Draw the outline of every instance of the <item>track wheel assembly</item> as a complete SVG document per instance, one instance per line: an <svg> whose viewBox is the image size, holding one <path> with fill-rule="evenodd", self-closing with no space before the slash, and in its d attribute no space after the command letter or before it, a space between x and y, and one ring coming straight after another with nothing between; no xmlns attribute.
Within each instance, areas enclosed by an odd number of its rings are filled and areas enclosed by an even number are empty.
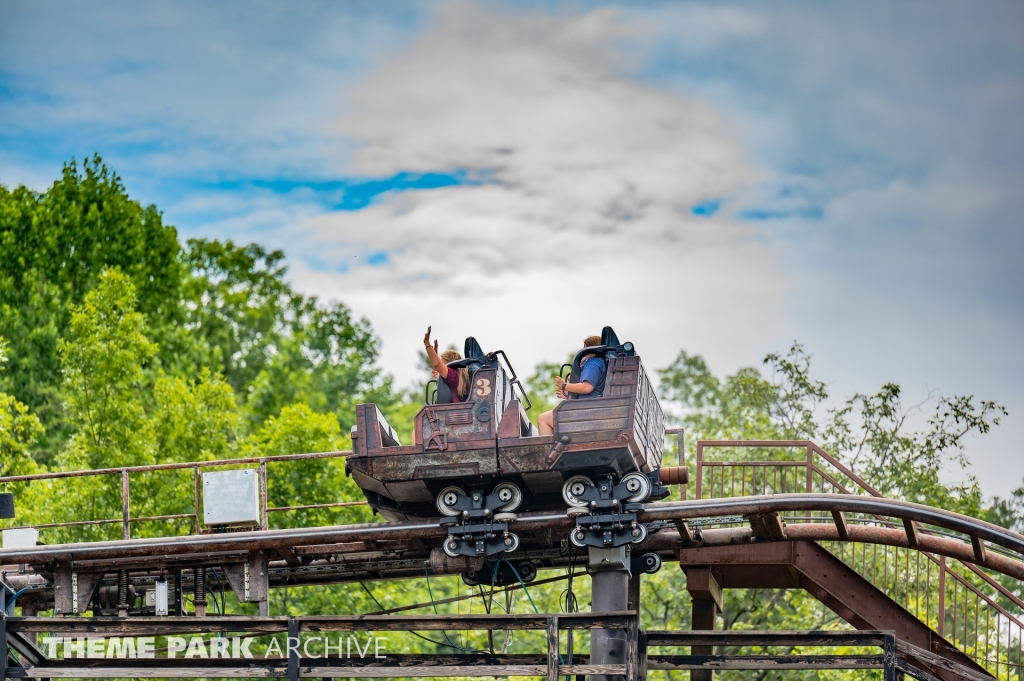
<svg viewBox="0 0 1024 681"><path fill-rule="evenodd" d="M522 490L515 484L507 481L496 485L489 494L485 494L483 489L471 488L468 494L459 487L447 487L439 493L436 501L438 510L446 517L439 521L441 525L448 528L448 535L443 544L443 551L450 556L485 557L503 553L512 553L519 547L520 541L517 535L509 530L509 525L516 520L513 511L521 505L523 498Z"/></svg>
<svg viewBox="0 0 1024 681"><path fill-rule="evenodd" d="M609 548L642 543L647 537L647 528L638 521L638 515L643 509L642 502L650 496L654 485L647 475L637 472L625 475L616 483L613 474L598 476L596 483L586 476L575 476L567 479L562 488L563 497L569 506L566 514L576 519L576 527L570 532L569 541L577 547Z"/></svg>

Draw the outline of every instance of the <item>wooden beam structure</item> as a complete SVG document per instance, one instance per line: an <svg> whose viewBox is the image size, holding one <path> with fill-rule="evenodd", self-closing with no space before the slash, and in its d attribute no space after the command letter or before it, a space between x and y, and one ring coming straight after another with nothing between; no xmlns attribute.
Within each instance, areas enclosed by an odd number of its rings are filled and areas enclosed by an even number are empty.
<svg viewBox="0 0 1024 681"><path fill-rule="evenodd" d="M256 634L287 633L286 654L238 659L208 659L155 657L77 657L49 659L39 651L21 656L20 662L1 670L0 678L286 678L293 681L303 678L491 677L545 677L550 681L569 675L619 676L629 681L645 680L648 670L690 670L695 673L729 670L881 669L887 681L895 681L897 666L927 675L911 662L922 653L910 644L897 644L894 631L640 631L636 611L599 614L589 614L344 617L214 617L160 626L149 618L104 618L85 628L79 618L0 618L0 636L19 636L49 628L58 638L85 633L107 637L141 636L158 632L224 632ZM308 655L308 645L300 645L303 635L327 632L375 632L451 630L482 630L492 628L537 629L546 631L546 653L508 655L478 654L427 654L345 655L339 647L335 656ZM565 664L558 632L569 629L620 629L627 634L629 651L624 664ZM705 654L696 652L716 645L735 648L748 646L798 648L844 647L879 648L876 654ZM940 660L945 670L976 680L977 675L952 661ZM691 654L653 655L653 649L691 647Z"/></svg>

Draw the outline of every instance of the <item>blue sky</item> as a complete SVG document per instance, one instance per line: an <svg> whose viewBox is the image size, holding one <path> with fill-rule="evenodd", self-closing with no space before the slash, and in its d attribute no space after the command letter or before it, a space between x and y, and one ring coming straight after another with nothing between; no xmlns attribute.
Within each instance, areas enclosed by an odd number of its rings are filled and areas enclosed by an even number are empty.
<svg viewBox="0 0 1024 681"><path fill-rule="evenodd" d="M850 2L498 3L35 3L0 0L0 183L46 188L67 158L99 152L121 174L133 197L156 204L182 235L259 241L287 251L295 285L328 298L340 298L369 318L384 340L384 366L402 381L413 376L418 335L429 322L453 341L470 332L511 352L521 366L563 354L587 330L611 322L636 342L652 366L665 366L680 348L704 354L717 371L729 371L800 339L837 396L871 390L888 379L903 383L911 403L933 391L974 394L1006 403L1012 414L994 436L972 443L977 473L989 493L1004 493L1024 477L1024 363L1018 350L1024 343L1024 7L1018 2ZM612 282L600 297L560 296L573 281L593 281L595 268Z"/></svg>

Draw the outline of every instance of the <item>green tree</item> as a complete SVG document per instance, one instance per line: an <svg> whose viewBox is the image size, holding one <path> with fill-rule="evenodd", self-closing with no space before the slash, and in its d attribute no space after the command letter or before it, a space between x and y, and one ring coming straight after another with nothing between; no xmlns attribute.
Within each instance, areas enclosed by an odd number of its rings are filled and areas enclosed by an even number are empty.
<svg viewBox="0 0 1024 681"><path fill-rule="evenodd" d="M177 377L160 376L154 384L154 404L151 419L157 462L202 461L229 458L235 454L230 450L242 432L243 421L232 389L220 376L204 368L197 379L184 379Z"/></svg>
<svg viewBox="0 0 1024 681"><path fill-rule="evenodd" d="M771 370L767 379L757 368L745 367L721 380L713 375L702 358L681 352L670 366L661 371L661 388L675 420L686 426L692 442L698 439L813 439L862 475L883 494L976 515L981 512L981 490L967 469L965 438L972 433L985 434L1007 413L1003 407L989 400L976 401L973 396L934 396L908 409L901 404L901 388L891 382L872 395L856 394L837 407L825 409L820 423L818 414L829 397L826 384L811 376L811 357L797 343L784 355L771 353L762 362ZM953 462L965 472L966 482L947 484L941 482L943 467ZM912 414L928 409L924 430L911 430Z"/></svg>
<svg viewBox="0 0 1024 681"><path fill-rule="evenodd" d="M64 456L65 462L90 468L95 467L138 465L153 462L147 418L138 396L138 389L142 382L144 364L155 355L158 346L148 339L145 316L135 310L135 289L128 277L116 270L106 269L100 275L97 287L86 294L83 304L72 306L68 337L58 340L58 350L62 360L68 419L77 429Z"/></svg>
<svg viewBox="0 0 1024 681"><path fill-rule="evenodd" d="M38 467L31 455L31 447L44 431L38 418L29 412L28 407L11 396L0 392L0 476L23 475L37 472ZM0 337L0 372L7 360L5 341Z"/></svg>
<svg viewBox="0 0 1024 681"><path fill-rule="evenodd" d="M47 427L38 455L44 461L52 459L73 428L63 420L58 339L67 332L73 305L80 305L107 266L120 269L136 287L138 309L146 316L155 335L173 332L178 315L183 271L175 229L164 224L155 206L144 207L129 197L119 177L96 155L79 166L74 159L64 166L61 178L42 194L21 186L12 191L0 186L0 332L11 342L10 369L0 380L0 387L25 402Z"/></svg>
<svg viewBox="0 0 1024 681"><path fill-rule="evenodd" d="M269 362L283 329L288 323L296 296L285 280L284 254L280 250L269 252L257 243L239 247L230 241L191 239L183 256L187 274L183 289L186 328L196 340L191 349L191 372L206 365L220 372L237 393L243 394Z"/></svg>
<svg viewBox="0 0 1024 681"><path fill-rule="evenodd" d="M190 240L186 260L189 274L185 287L186 328L195 339L193 366L208 366L221 373L243 400L251 422L258 425L290 404L301 402L322 413L333 412L346 429L354 423L355 403L374 402L385 408L399 404L403 397L395 392L390 381L375 365L379 354L379 343L367 319L356 319L343 303L322 304L316 297L306 297L294 291L285 279L284 254L280 251L269 252L255 243L240 247L231 242L200 240Z"/></svg>
<svg viewBox="0 0 1024 681"><path fill-rule="evenodd" d="M905 408L902 404L900 386L888 383L873 395L855 394L841 408L830 410L828 423L823 433L825 446L837 453L857 471L887 496L949 509L977 517L982 513L983 500L980 487L969 469L969 461L965 447L965 438L971 434L986 434L1007 413L1004 407L988 400L975 401L974 396L932 397L920 404ZM940 475L948 463L957 466L966 477L962 482L942 483ZM908 430L908 418L920 412L926 413L925 431Z"/></svg>

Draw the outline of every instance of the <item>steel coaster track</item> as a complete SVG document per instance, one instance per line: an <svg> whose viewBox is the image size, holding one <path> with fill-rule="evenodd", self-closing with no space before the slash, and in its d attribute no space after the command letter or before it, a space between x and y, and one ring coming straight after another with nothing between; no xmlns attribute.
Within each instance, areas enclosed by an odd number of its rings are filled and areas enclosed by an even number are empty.
<svg viewBox="0 0 1024 681"><path fill-rule="evenodd" d="M788 494L652 503L646 504L642 521L668 521L682 528L686 520L742 516L749 518L799 512L861 513L921 523L966 535L971 542L924 534L912 538L899 529L872 527L830 525L825 523L793 524L785 527L786 538L867 542L908 546L983 565L998 572L1024 580L1024 565L1019 558L1011 558L985 550L984 542L995 544L1024 558L1024 535L953 512L904 501L842 494L795 493ZM156 560L167 564L242 552L323 545L327 554L343 553L364 547L329 545L442 539L446 531L434 521L365 524L105 541L5 549L0 549L0 565L41 565L52 562L117 561L132 559L142 562ZM522 513L514 523L519 532L569 530L573 521L560 513ZM750 528L704 530L701 535L704 544L741 541ZM667 530L651 534L647 541L654 549L685 543L685 538Z"/></svg>

